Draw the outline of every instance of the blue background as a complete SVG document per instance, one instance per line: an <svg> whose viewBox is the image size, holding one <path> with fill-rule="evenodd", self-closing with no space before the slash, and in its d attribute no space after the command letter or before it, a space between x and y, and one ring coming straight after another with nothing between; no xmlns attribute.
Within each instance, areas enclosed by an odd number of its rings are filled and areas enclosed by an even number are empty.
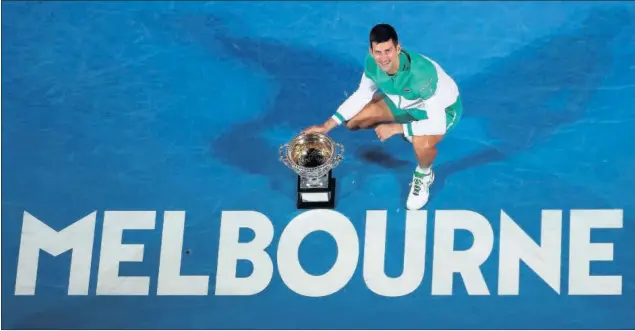
<svg viewBox="0 0 635 331"><path fill-rule="evenodd" d="M2 2L2 328L635 328L635 236L633 228L635 172L635 111L635 4L594 2L395 2L265 2L34 2ZM465 118L442 143L435 167L437 175L428 209L470 209L487 216L496 234L502 208L530 235L538 239L540 210L583 208L624 208L624 229L593 232L593 242L614 241L614 262L592 264L592 274L622 274L623 296L567 296L568 216L564 221L562 296L555 293L524 265L521 269L521 296L500 298L497 294L498 240L482 271L493 296L468 297L459 277L455 277L454 296L430 296L432 238L429 234L425 278L417 292L402 298L376 297L364 284L360 264L352 280L341 292L319 299L304 298L287 289L276 272L269 288L252 297L217 297L213 295L220 214L222 210L256 210L268 216L275 226L274 243L268 250L275 262L275 244L283 228L295 215L293 174L278 161L277 148L307 126L325 121L359 82L370 27L380 21L394 24L406 49L433 57L458 81L464 101ZM123 264L121 275L152 275L150 297L67 297L69 253L54 259L42 253L36 296L14 297L15 273L23 211L27 211L58 231L97 209L99 239L102 210L186 210L186 223L183 274L210 274L210 295L203 297L155 297L161 229L126 234L126 243L145 243L145 262ZM411 145L396 137L382 145L370 130L353 132L337 129L331 135L346 146L346 158L338 170L338 210L351 219L362 237L367 209L384 209L389 211L387 275L401 274L405 200L415 163ZM335 259L335 243L325 234L313 234L301 247L300 256L309 273L325 272ZM456 247L470 247L471 237L460 233ZM90 291L95 291L97 263L93 261ZM239 265L242 276L250 273L249 263Z"/></svg>

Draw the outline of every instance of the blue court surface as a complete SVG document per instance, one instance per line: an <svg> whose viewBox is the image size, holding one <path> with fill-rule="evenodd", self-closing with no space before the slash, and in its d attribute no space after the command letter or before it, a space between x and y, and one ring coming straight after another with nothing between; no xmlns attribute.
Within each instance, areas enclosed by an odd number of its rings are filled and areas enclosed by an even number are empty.
<svg viewBox="0 0 635 331"><path fill-rule="evenodd" d="M635 328L635 16L635 3L621 2L128 2L2 2L2 328L296 329L364 329ZM333 171L337 181L337 205L333 211L295 209L296 176L280 162L278 149L306 127L324 122L358 86L371 27L381 21L395 25L404 48L432 57L459 83L465 115L439 146L431 200L422 212L406 213L405 202L416 163L411 144L396 136L382 144L371 130L335 129L329 136L345 146L343 162Z"/></svg>

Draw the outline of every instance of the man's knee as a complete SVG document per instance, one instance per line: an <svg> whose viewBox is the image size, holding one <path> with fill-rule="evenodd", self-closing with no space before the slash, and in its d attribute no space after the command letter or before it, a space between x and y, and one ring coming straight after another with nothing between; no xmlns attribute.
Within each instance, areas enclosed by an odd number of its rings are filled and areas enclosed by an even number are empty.
<svg viewBox="0 0 635 331"><path fill-rule="evenodd" d="M359 126L360 122L360 121L354 118L346 122L345 123L345 127L351 130L356 130L361 128Z"/></svg>
<svg viewBox="0 0 635 331"><path fill-rule="evenodd" d="M425 150L434 149L439 142L443 139L444 135L424 135L422 136L415 136L411 137L411 140L413 144L416 149Z"/></svg>
<svg viewBox="0 0 635 331"><path fill-rule="evenodd" d="M361 129L365 129L369 127L369 123L375 109L376 105L372 103L369 103L355 116L346 123L346 127L352 130Z"/></svg>
<svg viewBox="0 0 635 331"><path fill-rule="evenodd" d="M353 130L358 129L368 129L380 123L389 122L393 120L392 116L390 112L385 110L379 102L371 102L364 107L359 113L346 123L346 127Z"/></svg>

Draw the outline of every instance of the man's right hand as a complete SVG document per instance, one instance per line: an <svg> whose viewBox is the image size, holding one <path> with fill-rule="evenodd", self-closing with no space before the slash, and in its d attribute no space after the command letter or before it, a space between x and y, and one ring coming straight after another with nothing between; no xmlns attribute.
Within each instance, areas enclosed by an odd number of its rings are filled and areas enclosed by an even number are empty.
<svg viewBox="0 0 635 331"><path fill-rule="evenodd" d="M332 118L328 120L323 124L319 125L315 125L307 128L302 132L303 134L315 132L319 133L326 134L331 130L337 126L337 124Z"/></svg>
<svg viewBox="0 0 635 331"><path fill-rule="evenodd" d="M327 134L329 130L325 125L315 125L305 129L302 133L304 134L317 132L318 133Z"/></svg>

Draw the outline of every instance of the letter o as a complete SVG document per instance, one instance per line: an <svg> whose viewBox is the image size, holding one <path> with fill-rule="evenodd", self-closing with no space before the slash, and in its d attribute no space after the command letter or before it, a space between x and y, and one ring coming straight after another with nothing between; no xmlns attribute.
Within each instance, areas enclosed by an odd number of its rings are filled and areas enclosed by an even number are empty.
<svg viewBox="0 0 635 331"><path fill-rule="evenodd" d="M340 213L330 210L313 210L303 213L294 218L283 231L279 242L277 254L277 263L281 278L290 289L303 296L316 297L331 295L344 287L351 279L356 269L359 257L359 244L356 230L348 218ZM337 246L337 255L335 263L328 272L317 276L309 274L302 267L299 260L299 247L303 240L314 231L325 231L333 237Z"/></svg>

